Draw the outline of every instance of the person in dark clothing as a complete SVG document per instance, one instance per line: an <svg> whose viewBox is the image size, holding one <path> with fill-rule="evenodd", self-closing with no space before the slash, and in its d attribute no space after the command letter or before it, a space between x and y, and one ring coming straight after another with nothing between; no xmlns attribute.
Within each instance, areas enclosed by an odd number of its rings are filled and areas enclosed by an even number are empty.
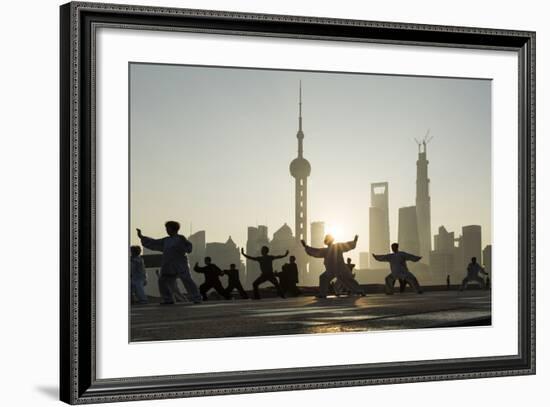
<svg viewBox="0 0 550 407"><path fill-rule="evenodd" d="M407 281L403 279L398 279L397 281L399 281L399 292L401 293L405 292L406 287L407 283ZM395 281L394 282L393 286L395 286Z"/></svg>
<svg viewBox="0 0 550 407"><path fill-rule="evenodd" d="M269 255L269 249L266 245L261 248L261 256L255 257L245 254L244 249L240 249L242 254L247 259L259 262L260 266L261 274L253 283L254 299L260 299L259 286L263 283L267 281L271 282L275 287L280 297L285 298L284 294L281 289L273 271L273 260L280 259L285 257L289 254L288 249L284 255L275 256Z"/></svg>
<svg viewBox="0 0 550 407"><path fill-rule="evenodd" d="M339 296L343 294L351 294L350 290L345 288L341 281L337 280L333 283L331 283L332 288L336 296ZM347 258L346 261L346 266L348 267L349 271L349 272L348 276L353 279L355 279L355 273L353 273L354 267L355 269L355 264L353 263L351 258Z"/></svg>
<svg viewBox="0 0 550 407"><path fill-rule="evenodd" d="M450 275L447 275L446 282L446 286L447 290L450 290Z"/></svg>
<svg viewBox="0 0 550 407"><path fill-rule="evenodd" d="M201 295L203 300L206 301L208 298L207 294L210 289L214 288L218 294L226 299L232 298L227 294L220 281L219 278L223 273L221 269L216 265L212 263L210 257L205 257L204 261L205 263L205 267L200 267L197 261L194 267L194 271L205 275L205 281L199 288Z"/></svg>
<svg viewBox="0 0 550 407"><path fill-rule="evenodd" d="M301 294L301 290L296 286L299 281L298 274L298 270L295 256L290 256L289 259L290 262L283 265L282 267L282 271L274 274L279 278L279 282L281 289L285 295L288 294L293 296L297 296Z"/></svg>
<svg viewBox="0 0 550 407"><path fill-rule="evenodd" d="M231 296L232 290L237 289L242 299L246 299L250 298L242 286L239 277L239 271L236 267L235 264L231 264L229 270L223 270L223 274L228 276L228 285L225 290L226 296Z"/></svg>

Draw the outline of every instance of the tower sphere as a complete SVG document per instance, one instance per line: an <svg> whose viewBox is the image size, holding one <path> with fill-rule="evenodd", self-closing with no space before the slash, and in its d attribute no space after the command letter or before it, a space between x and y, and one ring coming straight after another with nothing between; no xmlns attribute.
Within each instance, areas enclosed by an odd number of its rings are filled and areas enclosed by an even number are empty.
<svg viewBox="0 0 550 407"><path fill-rule="evenodd" d="M308 160L302 157L297 157L291 162L289 167L292 177L297 178L304 178L309 176L311 172L311 166Z"/></svg>

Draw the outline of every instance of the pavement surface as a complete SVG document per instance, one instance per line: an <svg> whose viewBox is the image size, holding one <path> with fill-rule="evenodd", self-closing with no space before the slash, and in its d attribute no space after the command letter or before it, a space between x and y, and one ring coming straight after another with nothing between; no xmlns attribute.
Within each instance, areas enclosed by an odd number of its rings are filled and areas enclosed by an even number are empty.
<svg viewBox="0 0 550 407"><path fill-rule="evenodd" d="M473 290L464 292L452 291L438 291L421 294L405 293L388 296L384 294L372 294L365 297L350 296L319 299L309 296L283 299L273 298L258 300L248 300L208 301L201 304L179 303L172 305L149 304L145 305L131 305L131 341L175 340L204 338L237 337L334 332L364 331L491 325L491 291Z"/></svg>

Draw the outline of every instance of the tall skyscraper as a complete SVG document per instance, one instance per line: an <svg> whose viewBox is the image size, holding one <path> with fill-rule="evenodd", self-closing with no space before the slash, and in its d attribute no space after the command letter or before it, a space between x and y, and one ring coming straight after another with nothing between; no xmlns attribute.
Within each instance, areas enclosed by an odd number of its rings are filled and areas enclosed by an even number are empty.
<svg viewBox="0 0 550 407"><path fill-rule="evenodd" d="M370 258L371 256L369 252L360 252L359 255L359 269L363 269L364 270L369 268L371 258L370 260Z"/></svg>
<svg viewBox="0 0 550 407"><path fill-rule="evenodd" d="M324 271L323 259L315 258L309 258L309 268L308 277L306 283L309 285L315 285L319 283L318 279L320 274ZM325 226L324 222L311 222L311 247L324 247Z"/></svg>
<svg viewBox="0 0 550 407"><path fill-rule="evenodd" d="M454 232L448 232L444 226L440 226L438 230L438 234L434 236L434 249L430 254L430 269L434 278L436 283L442 283L446 282L446 277L449 276L451 280L451 283L456 283L461 276L456 275L455 256L456 252L455 243L455 236Z"/></svg>
<svg viewBox="0 0 550 407"><path fill-rule="evenodd" d="M293 236L291 228L286 223L276 231L275 231L269 245L271 254L276 255L283 254L287 249L289 252L289 256L295 256L300 252L303 252L303 247L297 244L295 237ZM276 271L281 271L283 265L289 261L289 257L273 261L273 269ZM302 284L305 277L305 270L299 268L299 283Z"/></svg>
<svg viewBox="0 0 550 407"><path fill-rule="evenodd" d="M291 176L295 179L295 237L298 242L302 240L308 242L307 235L307 179L311 172L311 165L303 156L303 143L304 135L302 127L302 90L300 81L299 92L299 113L297 139L298 139L298 156L291 162L289 167ZM307 258L304 253L300 253L297 257L298 267L302 270L307 270Z"/></svg>
<svg viewBox="0 0 550 407"><path fill-rule="evenodd" d="M487 245L483 250L483 263L482 263L487 273L491 274L492 268L492 245Z"/></svg>
<svg viewBox="0 0 550 407"><path fill-rule="evenodd" d="M399 208L398 231L398 236L399 250L407 252L412 254L419 255L419 239L417 221L417 212L415 206L405 207Z"/></svg>
<svg viewBox="0 0 550 407"><path fill-rule="evenodd" d="M192 268L196 262L202 263L206 254L206 235L204 229L188 236L188 240L193 244L192 252L188 256L189 263ZM195 272L191 272L192 278L197 284L202 284L203 280L203 276Z"/></svg>
<svg viewBox="0 0 550 407"><path fill-rule="evenodd" d="M417 141L418 147L416 190L416 209L418 230L419 242L420 243L419 252L422 257L422 262L429 264L429 259L432 246L431 241L431 207L429 191L428 165L426 145L431 139L426 137L421 143Z"/></svg>
<svg viewBox="0 0 550 407"><path fill-rule="evenodd" d="M463 226L462 229L461 245L463 249L463 259L462 266L464 271L470 262L472 257L476 257L478 263L481 264L483 260L481 256L481 241L482 243L481 234L481 225L470 225L466 226Z"/></svg>
<svg viewBox="0 0 550 407"><path fill-rule="evenodd" d="M369 249L370 253L381 254L389 252L390 245L389 226L389 194L387 182L371 183L371 205L369 209ZM371 266L374 268L382 264L371 258Z"/></svg>

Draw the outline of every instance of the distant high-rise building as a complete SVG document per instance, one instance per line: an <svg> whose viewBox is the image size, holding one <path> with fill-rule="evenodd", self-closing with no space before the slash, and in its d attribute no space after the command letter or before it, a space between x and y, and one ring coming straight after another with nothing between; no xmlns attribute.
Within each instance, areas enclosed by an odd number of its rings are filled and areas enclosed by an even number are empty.
<svg viewBox="0 0 550 407"><path fill-rule="evenodd" d="M491 274L492 268L492 245L487 245L483 250L483 263L482 263L487 273Z"/></svg>
<svg viewBox="0 0 550 407"><path fill-rule="evenodd" d="M211 257L213 263L217 265L221 269L229 269L230 264L235 264L238 269L242 268L241 262L241 258L240 254L239 249L230 236L225 243L213 242L206 244L205 256Z"/></svg>
<svg viewBox="0 0 550 407"><path fill-rule="evenodd" d="M410 206L399 208L398 231L398 236L399 250L417 255L421 255L419 251L420 246L419 241L416 206Z"/></svg>
<svg viewBox="0 0 550 407"><path fill-rule="evenodd" d="M369 268L370 260L370 253L368 252L360 252L359 255L359 268L364 270Z"/></svg>
<svg viewBox="0 0 550 407"><path fill-rule="evenodd" d="M429 256L432 248L431 241L431 206L429 190L428 165L426 146L430 139L425 138L422 142L418 142L418 155L417 166L416 189L416 211L419 242L419 253L422 257L422 262L429 264Z"/></svg>
<svg viewBox="0 0 550 407"><path fill-rule="evenodd" d="M318 284L319 280L318 279L320 274L324 272L324 268L323 259L315 258L309 258L309 265L308 278L303 282L309 285L314 285ZM311 222L311 247L324 247L325 226L324 222Z"/></svg>
<svg viewBox="0 0 550 407"><path fill-rule="evenodd" d="M300 81L299 94L299 112L297 138L298 140L298 156L290 164L289 170L291 175L295 180L295 238L299 244L300 240L308 241L307 236L307 179L310 175L311 171L311 166L308 160L303 157L303 143L304 135L302 127L302 90ZM301 252L296 256L299 269L303 270L307 270L308 257L305 254L305 252Z"/></svg>
<svg viewBox="0 0 550 407"><path fill-rule="evenodd" d="M388 253L390 245L389 222L389 199L388 182L371 183L371 205L369 209L369 252L377 254ZM380 264L372 258L371 263L370 263L373 267Z"/></svg>
<svg viewBox="0 0 550 407"><path fill-rule="evenodd" d="M287 249L289 252L289 256L292 255L297 256L299 252L304 251L301 245L298 246L295 238L293 235L291 229L286 223L278 229L273 235L273 237L269 245L271 251L273 255L278 255L283 254ZM285 258L273 261L273 267L274 271L282 271L282 265L288 262L290 258L286 257ZM307 271L298 267L299 277L299 281L301 285Z"/></svg>
<svg viewBox="0 0 550 407"><path fill-rule="evenodd" d="M472 257L476 257L477 261L480 265L482 261L481 252L481 225L470 225L462 227L462 231L461 244L463 256L463 260L462 265L464 271L470 262Z"/></svg>
<svg viewBox="0 0 550 407"><path fill-rule="evenodd" d="M446 277L450 276L452 282L457 282L457 277L455 274L455 241L454 232L448 232L444 226L440 226L437 235L434 236L434 249L430 254L430 269L433 275L435 282L440 283L446 282Z"/></svg>
<svg viewBox="0 0 550 407"><path fill-rule="evenodd" d="M444 226L440 226L438 230L438 234L434 236L434 251L445 253L453 253L455 245L455 236L454 232L448 232Z"/></svg>
<svg viewBox="0 0 550 407"><path fill-rule="evenodd" d="M206 254L206 236L205 231L199 231L195 233L188 236L188 240L192 243L192 252L188 255L188 259L191 267L192 268L196 262L202 263ZM202 283L203 278L196 273L192 272L191 273L193 280L197 283Z"/></svg>

